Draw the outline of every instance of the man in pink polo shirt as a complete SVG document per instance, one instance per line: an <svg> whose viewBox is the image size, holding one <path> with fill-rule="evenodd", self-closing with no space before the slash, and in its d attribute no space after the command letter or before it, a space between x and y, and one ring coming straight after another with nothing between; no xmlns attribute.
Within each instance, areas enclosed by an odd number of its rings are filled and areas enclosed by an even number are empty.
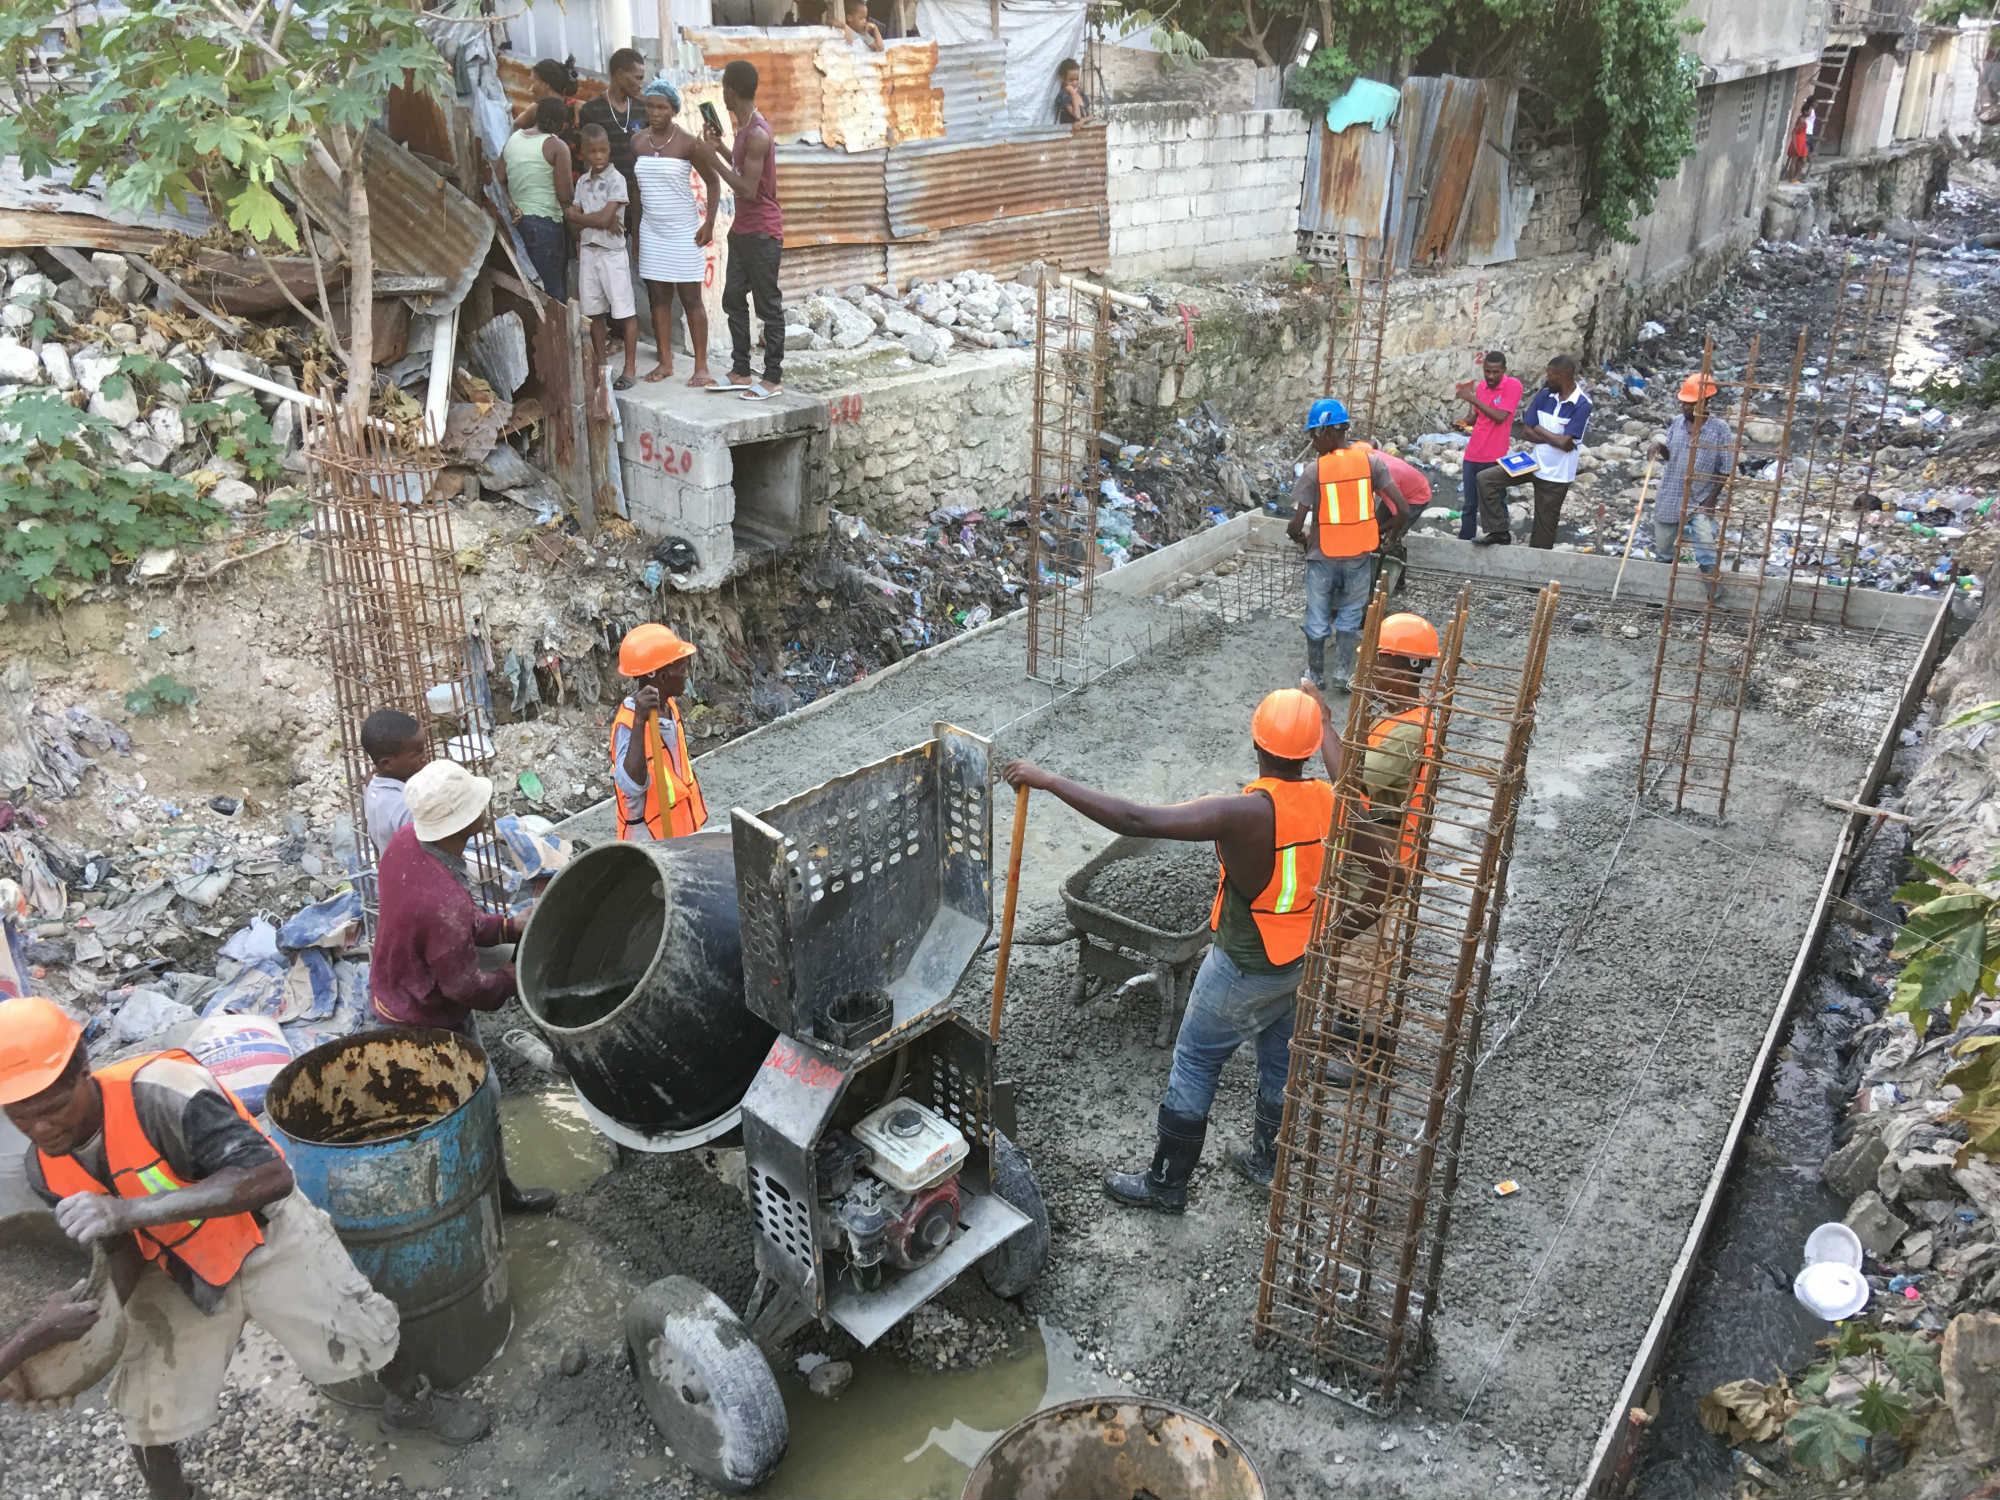
<svg viewBox="0 0 2000 1500"><path fill-rule="evenodd" d="M1478 522L1477 476L1508 453L1513 423L1523 395L1521 381L1507 374L1506 354L1498 350L1488 350L1483 357L1481 381L1463 381L1455 387L1455 397L1473 409L1474 422L1462 463L1462 504L1459 539L1472 540L1476 534Z"/></svg>

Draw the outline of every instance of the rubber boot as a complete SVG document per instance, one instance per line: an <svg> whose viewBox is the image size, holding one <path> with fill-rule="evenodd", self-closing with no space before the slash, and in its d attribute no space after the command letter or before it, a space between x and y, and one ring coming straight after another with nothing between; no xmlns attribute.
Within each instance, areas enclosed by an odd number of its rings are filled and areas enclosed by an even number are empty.
<svg viewBox="0 0 2000 1500"><path fill-rule="evenodd" d="M1325 638L1307 638L1307 674L1317 686L1324 687L1326 680L1325 662L1326 644Z"/></svg>
<svg viewBox="0 0 2000 1500"><path fill-rule="evenodd" d="M503 1171L501 1179L501 1212L508 1214L541 1214L551 1212L557 1204L559 1194L551 1188L521 1188Z"/></svg>
<svg viewBox="0 0 2000 1500"><path fill-rule="evenodd" d="M1122 1204L1173 1214L1183 1214L1188 1200L1187 1185L1202 1150L1207 1120L1181 1115L1161 1105L1158 1116L1158 1137L1152 1165L1142 1173L1109 1173L1105 1179L1106 1194Z"/></svg>
<svg viewBox="0 0 2000 1500"><path fill-rule="evenodd" d="M1338 690L1351 693L1358 652L1359 632L1336 632L1333 678Z"/></svg>
<svg viewBox="0 0 2000 1500"><path fill-rule="evenodd" d="M441 1395L430 1389L427 1381L421 1383L415 1398L387 1394L377 1419L386 1435L419 1432L427 1433L452 1446L465 1446L486 1435L491 1425L490 1415L483 1405L471 1400Z"/></svg>
<svg viewBox="0 0 2000 1500"><path fill-rule="evenodd" d="M1256 1185L1268 1188L1273 1180L1276 1155L1276 1137L1282 1120L1283 1099L1267 1100L1260 1095L1256 1102L1251 1144L1248 1148L1229 1152L1228 1159L1232 1167L1247 1180Z"/></svg>

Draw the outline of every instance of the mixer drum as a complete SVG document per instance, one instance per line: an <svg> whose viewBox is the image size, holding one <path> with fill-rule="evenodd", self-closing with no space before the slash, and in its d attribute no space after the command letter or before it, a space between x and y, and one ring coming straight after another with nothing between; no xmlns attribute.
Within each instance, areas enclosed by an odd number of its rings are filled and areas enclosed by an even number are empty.
<svg viewBox="0 0 2000 1500"><path fill-rule="evenodd" d="M594 1121L612 1138L641 1149L672 1150L695 1145L731 1128L740 1102L777 1033L744 1004L734 852L727 829L658 842L623 842L586 851L553 879L534 911L516 954L522 1002L566 1070Z"/></svg>

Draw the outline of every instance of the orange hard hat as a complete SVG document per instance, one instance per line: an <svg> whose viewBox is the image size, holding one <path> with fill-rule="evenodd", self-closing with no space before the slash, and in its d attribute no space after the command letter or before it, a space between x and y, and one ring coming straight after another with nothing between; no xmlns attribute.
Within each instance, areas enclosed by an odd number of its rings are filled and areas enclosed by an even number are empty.
<svg viewBox="0 0 2000 1500"><path fill-rule="evenodd" d="M1378 653L1433 660L1439 656L1439 638L1434 626L1418 614L1401 612L1383 618L1379 630L1377 648Z"/></svg>
<svg viewBox="0 0 2000 1500"><path fill-rule="evenodd" d="M46 998L26 996L0 1001L0 1104L19 1103L44 1091L60 1077L74 1053L83 1027Z"/></svg>
<svg viewBox="0 0 2000 1500"><path fill-rule="evenodd" d="M624 676L638 678L647 676L671 664L696 654L696 648L663 624L648 622L636 626L624 637L619 650L619 671Z"/></svg>
<svg viewBox="0 0 2000 1500"><path fill-rule="evenodd" d="M1323 731L1322 709L1310 695L1298 689L1281 689L1268 694L1256 708L1252 722L1253 741L1258 747L1281 759L1302 760L1316 752L1321 746Z"/></svg>
<svg viewBox="0 0 2000 1500"><path fill-rule="evenodd" d="M1679 400L1686 402L1695 402L1718 394L1718 385L1711 377L1697 373L1688 376L1682 383L1679 389Z"/></svg>

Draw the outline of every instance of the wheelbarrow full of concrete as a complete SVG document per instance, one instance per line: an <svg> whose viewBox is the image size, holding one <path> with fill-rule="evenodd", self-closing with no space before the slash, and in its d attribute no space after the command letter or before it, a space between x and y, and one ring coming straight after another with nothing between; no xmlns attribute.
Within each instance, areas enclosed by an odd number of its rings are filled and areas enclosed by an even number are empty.
<svg viewBox="0 0 2000 1500"><path fill-rule="evenodd" d="M1160 1001L1155 1046L1166 1047L1175 1041L1196 972L1212 941L1206 914L1195 927L1176 931L1149 923L1142 902L1122 903L1118 908L1088 893L1109 868L1130 861L1153 861L1178 852L1194 860L1204 846L1122 835L1064 880L1061 892L1066 915L1078 938L1078 967L1071 991L1072 1002L1081 1005L1091 996L1093 984L1119 986L1150 976Z"/></svg>
<svg viewBox="0 0 2000 1500"><path fill-rule="evenodd" d="M930 740L757 814L736 808L731 817L745 1004L777 1033L740 1104L757 1281L742 1314L684 1276L653 1283L626 1310L626 1337L649 1412L678 1457L714 1485L733 1491L760 1485L775 1470L789 1440L785 1411L767 1353L810 1322L840 1326L866 1347L974 1266L996 1295L1015 1296L1039 1273L1048 1249L1047 1213L1026 1159L994 1125L992 1038L952 1013L951 994L991 929L990 745L972 734L939 724Z"/></svg>

